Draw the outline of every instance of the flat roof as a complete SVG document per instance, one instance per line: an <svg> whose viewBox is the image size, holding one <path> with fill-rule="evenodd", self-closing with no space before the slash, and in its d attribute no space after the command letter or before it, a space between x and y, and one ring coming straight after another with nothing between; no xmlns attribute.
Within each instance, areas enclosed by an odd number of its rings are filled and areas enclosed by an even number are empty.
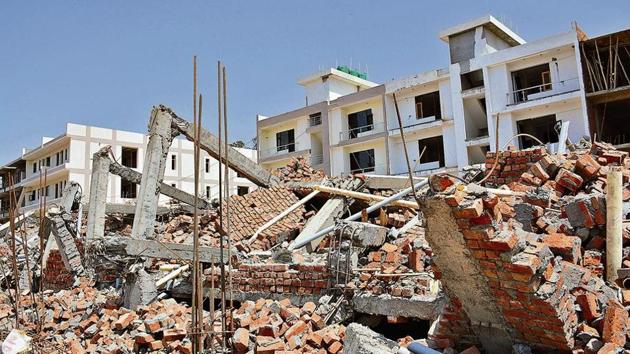
<svg viewBox="0 0 630 354"><path fill-rule="evenodd" d="M351 75L341 71L334 68L328 68L328 69L320 71L298 79L298 84L303 85L303 86L322 77L333 75L337 78L352 84L361 86L367 88L378 86L379 84Z"/></svg>
<svg viewBox="0 0 630 354"><path fill-rule="evenodd" d="M445 29L439 32L439 38L448 43L448 38L451 36L468 31L477 27L483 26L487 28L502 39L514 46L526 43L526 41L504 24L493 16L491 15L487 15Z"/></svg>

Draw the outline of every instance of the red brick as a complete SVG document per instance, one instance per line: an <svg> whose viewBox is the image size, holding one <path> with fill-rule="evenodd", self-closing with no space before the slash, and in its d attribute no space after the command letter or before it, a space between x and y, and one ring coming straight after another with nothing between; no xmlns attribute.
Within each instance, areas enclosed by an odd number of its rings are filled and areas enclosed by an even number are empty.
<svg viewBox="0 0 630 354"><path fill-rule="evenodd" d="M616 301L609 301L605 312L602 337L605 342L614 344L623 348L626 340L626 333L628 317L628 313L621 304Z"/></svg>
<svg viewBox="0 0 630 354"><path fill-rule="evenodd" d="M599 308L597 304L597 299L595 295L591 293L587 292L587 293L577 295L576 302L579 304L582 311L582 314L585 320L590 321L600 316Z"/></svg>

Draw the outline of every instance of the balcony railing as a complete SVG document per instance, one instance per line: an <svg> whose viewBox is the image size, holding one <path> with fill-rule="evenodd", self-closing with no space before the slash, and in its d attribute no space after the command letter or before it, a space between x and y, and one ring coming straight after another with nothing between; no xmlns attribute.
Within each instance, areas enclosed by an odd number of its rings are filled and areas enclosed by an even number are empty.
<svg viewBox="0 0 630 354"><path fill-rule="evenodd" d="M375 166L370 166L362 168L355 169L348 172L346 172L342 173L342 176L345 176L357 174L370 174L381 173L385 173L385 165L373 165Z"/></svg>
<svg viewBox="0 0 630 354"><path fill-rule="evenodd" d="M311 155L310 160L310 164L313 166L319 165L323 163L323 158L324 158L323 154L320 154L316 155Z"/></svg>
<svg viewBox="0 0 630 354"><path fill-rule="evenodd" d="M322 119L321 115L316 115L314 116L310 116L309 119L309 126L312 127L319 125L322 123Z"/></svg>
<svg viewBox="0 0 630 354"><path fill-rule="evenodd" d="M262 151L263 152L262 157L263 158L274 156L276 156L286 154L295 151L296 145L295 143L290 143L288 144L282 145L267 149Z"/></svg>
<svg viewBox="0 0 630 354"><path fill-rule="evenodd" d="M517 90L507 93L508 105L512 105L530 101L561 94L580 90L578 77L569 79L559 81L530 87Z"/></svg>
<svg viewBox="0 0 630 354"><path fill-rule="evenodd" d="M384 123L376 123L372 124L354 128L340 132L340 141L348 140L370 135L384 131Z"/></svg>
<svg viewBox="0 0 630 354"><path fill-rule="evenodd" d="M424 117L414 118L410 117L403 120L402 121L402 127L404 128L408 128L419 125L428 124L438 121L438 119L434 116L430 116L428 117ZM397 122L397 121L394 123L396 127L388 129L391 132L399 132L399 128Z"/></svg>

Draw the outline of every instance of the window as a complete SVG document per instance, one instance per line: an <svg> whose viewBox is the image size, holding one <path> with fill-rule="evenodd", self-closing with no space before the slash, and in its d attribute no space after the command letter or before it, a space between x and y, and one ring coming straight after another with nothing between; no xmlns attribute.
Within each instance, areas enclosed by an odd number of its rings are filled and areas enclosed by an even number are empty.
<svg viewBox="0 0 630 354"><path fill-rule="evenodd" d="M211 159L207 158L205 160L205 173L209 173L210 171L210 160Z"/></svg>
<svg viewBox="0 0 630 354"><path fill-rule="evenodd" d="M49 195L49 186L46 186L44 190L45 190L45 196L48 197Z"/></svg>
<svg viewBox="0 0 630 354"><path fill-rule="evenodd" d="M529 134L534 136L541 140L544 143L556 143L560 140L555 129L556 121L555 114L541 117L523 120L517 122L518 134ZM539 144L538 142L526 136L519 137L520 148L525 149Z"/></svg>
<svg viewBox="0 0 630 354"><path fill-rule="evenodd" d="M33 173L36 173L37 171L37 162L33 162Z"/></svg>
<svg viewBox="0 0 630 354"><path fill-rule="evenodd" d="M237 193L240 197L241 196L245 195L249 193L249 187L245 186L238 186L237 189Z"/></svg>
<svg viewBox="0 0 630 354"><path fill-rule="evenodd" d="M134 183L128 181L122 180L121 181L121 198L136 198L137 196L137 185Z"/></svg>
<svg viewBox="0 0 630 354"><path fill-rule="evenodd" d="M33 201L36 200L36 191L32 191L29 196L29 201Z"/></svg>
<svg viewBox="0 0 630 354"><path fill-rule="evenodd" d="M352 113L348 115L349 139L357 138L360 133L370 131L374 129L373 122L373 116L371 108L363 111Z"/></svg>
<svg viewBox="0 0 630 354"><path fill-rule="evenodd" d="M321 124L321 112L317 112L319 113L316 113L309 115L309 120L310 126L316 126Z"/></svg>
<svg viewBox="0 0 630 354"><path fill-rule="evenodd" d="M423 139L418 140L419 153L425 150L420 159L420 164L430 163L435 162L439 162L439 167L445 167L444 157L444 153L443 140L442 135L434 137Z"/></svg>
<svg viewBox="0 0 630 354"><path fill-rule="evenodd" d="M374 149L367 150L350 153L349 157L350 159L350 166L351 172L373 172L375 167Z"/></svg>
<svg viewBox="0 0 630 354"><path fill-rule="evenodd" d="M552 89L550 73L550 67L548 63L540 65L512 72L513 90L513 98L512 96L513 103L518 103L533 99L531 96L541 92L547 91Z"/></svg>
<svg viewBox="0 0 630 354"><path fill-rule="evenodd" d="M437 119L441 119L441 113L440 104L439 91L428 93L429 94L420 95L415 97L416 117L419 118L434 117Z"/></svg>
<svg viewBox="0 0 630 354"><path fill-rule="evenodd" d="M294 129L291 129L277 133L276 134L276 141L277 151L279 152L284 150L288 150L288 152L295 152L295 142Z"/></svg>
<svg viewBox="0 0 630 354"><path fill-rule="evenodd" d="M206 195L206 199L210 199L211 193L211 186L206 186L205 189Z"/></svg>
<svg viewBox="0 0 630 354"><path fill-rule="evenodd" d="M172 155L171 156L171 170L176 170L177 166L176 165L176 157L178 157L174 154Z"/></svg>
<svg viewBox="0 0 630 354"><path fill-rule="evenodd" d="M56 154L56 166L60 165L60 154L58 151Z"/></svg>
<svg viewBox="0 0 630 354"><path fill-rule="evenodd" d="M131 168L137 168L137 161L138 149L136 148L126 147L122 147L121 160L121 164L124 166Z"/></svg>
<svg viewBox="0 0 630 354"><path fill-rule="evenodd" d="M51 158L50 156L46 158L46 167L50 167L51 165Z"/></svg>
<svg viewBox="0 0 630 354"><path fill-rule="evenodd" d="M68 149L65 149L64 152L64 162L67 162L68 160Z"/></svg>
<svg viewBox="0 0 630 354"><path fill-rule="evenodd" d="M55 185L55 198L58 198L59 196L59 185L57 182Z"/></svg>

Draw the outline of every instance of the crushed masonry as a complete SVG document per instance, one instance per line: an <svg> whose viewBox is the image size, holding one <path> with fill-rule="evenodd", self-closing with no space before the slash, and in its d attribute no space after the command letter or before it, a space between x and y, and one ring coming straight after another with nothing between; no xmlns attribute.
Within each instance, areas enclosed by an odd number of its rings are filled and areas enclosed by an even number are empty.
<svg viewBox="0 0 630 354"><path fill-rule="evenodd" d="M447 353L616 353L629 350L630 262L630 223L622 221L622 258L614 282L606 282L607 231L609 200L607 176L617 165L622 168L624 220L630 211L630 157L605 143L583 141L564 154L553 154L543 147L486 153L487 179L431 174L427 185L416 192L421 202L418 208L412 195L369 213L363 211L377 200L396 196L404 184L392 178L363 175L330 178L309 166L305 157L293 158L286 166L269 173L235 155L236 167L260 186L252 192L227 198L231 216L221 215L216 201L205 199L199 217L204 306L201 327L207 350L241 353L403 353L418 350ZM139 173L113 167L105 147L95 161L94 192L106 187L109 172L149 186L141 207L109 208L96 192L80 219L77 206L88 201L80 193L64 207L54 207L26 217L0 240L0 340L17 328L29 337L32 351L52 353L192 353L194 333L191 307L194 219L188 206L195 198L173 187L165 191L174 201L158 215L155 194L160 192L163 145L152 143L154 167ZM177 134L193 137L191 125L162 105L153 112L156 140L166 143ZM330 225L333 231L301 248L289 251L296 238L307 239ZM214 136L204 130L202 147L215 155L218 145ZM230 237L230 256L219 265L220 244ZM362 217L354 221L342 220L355 212ZM228 290L221 294L222 280Z"/></svg>

